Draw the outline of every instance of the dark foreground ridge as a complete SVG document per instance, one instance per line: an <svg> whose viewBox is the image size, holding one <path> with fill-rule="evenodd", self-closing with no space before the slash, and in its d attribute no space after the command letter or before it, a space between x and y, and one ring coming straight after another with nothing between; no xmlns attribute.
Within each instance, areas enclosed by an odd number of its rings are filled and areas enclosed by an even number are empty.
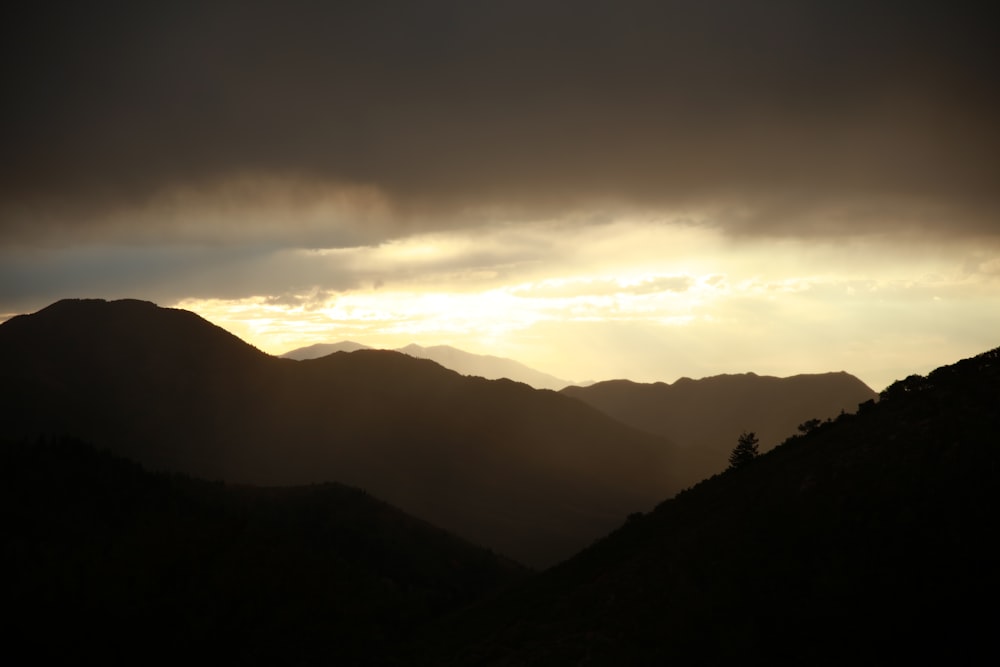
<svg viewBox="0 0 1000 667"><path fill-rule="evenodd" d="M440 624L419 646L427 665L641 665L800 664L805 665L988 664L1000 657L995 641L1000 552L995 533L1000 492L1000 349L936 370L927 377L913 376L889 386L879 401L791 439L740 469L715 476L627 523L605 539L565 563L523 583L505 595Z"/></svg>
<svg viewBox="0 0 1000 667"><path fill-rule="evenodd" d="M382 665L395 657L394 650L422 624L528 574L526 569L411 517L357 489L334 484L284 488L233 487L182 476L150 473L133 463L75 441L63 440L5 444L0 450L0 509L4 528L0 542L4 556L5 646L10 655L31 656L31 663L78 664L317 664Z"/></svg>

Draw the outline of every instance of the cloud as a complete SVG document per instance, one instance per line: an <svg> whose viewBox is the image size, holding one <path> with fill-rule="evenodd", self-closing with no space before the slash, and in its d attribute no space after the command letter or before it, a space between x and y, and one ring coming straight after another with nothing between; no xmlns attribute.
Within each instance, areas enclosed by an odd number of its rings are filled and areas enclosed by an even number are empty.
<svg viewBox="0 0 1000 667"><path fill-rule="evenodd" d="M348 246L445 229L544 219L584 212L689 211L735 236L824 237L915 230L941 235L997 235L1000 230L1000 194L996 188L1000 101L992 66L1000 48L985 18L956 4L842 1L690 2L583 2L212 3L48 3L27 8L5 29L2 58L7 89L0 130L6 156L0 169L0 242L34 243L87 238L200 240L268 237L292 245Z"/></svg>
<svg viewBox="0 0 1000 667"><path fill-rule="evenodd" d="M227 248L182 245L138 246L89 245L81 247L0 250L0 303L5 312L25 312L64 297L141 298L167 304L189 297L234 299L257 294L273 295L279 299L307 293L357 288L364 277L317 254L277 248L235 245Z"/></svg>
<svg viewBox="0 0 1000 667"><path fill-rule="evenodd" d="M8 245L23 243L56 247L78 244L125 243L133 245L166 244L210 246L235 243L247 246L279 243L285 247L347 247L380 241L391 231L398 231L392 206L385 195L375 187L259 174L239 173L228 178L197 183L167 183L140 199L125 198L100 201L93 197L110 197L107 192L84 194L79 200L62 196L31 202L0 202L0 212L6 224L3 233Z"/></svg>
<svg viewBox="0 0 1000 667"><path fill-rule="evenodd" d="M549 372L581 380L620 377L651 381L729 372L784 374L845 369L876 386L995 346L1000 314L996 252L973 241L911 245L896 238L815 240L731 239L718 230L695 225L656 224L644 219L602 223L507 226L417 235L372 245L317 250L264 245L159 245L0 249L0 313L27 312L66 296L138 297L193 310L267 351L277 353L311 343L349 339L376 346L451 344L471 351L512 357Z"/></svg>
<svg viewBox="0 0 1000 667"><path fill-rule="evenodd" d="M635 278L582 277L578 278L554 278L514 288L511 292L517 297L540 299L561 299L585 297L640 296L669 292L680 293L688 290L694 282L690 276L651 276Z"/></svg>
<svg viewBox="0 0 1000 667"><path fill-rule="evenodd" d="M261 225L255 233L237 234L231 242L223 243L225 232L214 226L202 231L196 227L166 243L143 237L128 243L101 242L96 237L88 243L51 242L34 246L25 243L0 246L0 312L12 313L36 309L66 296L136 297L169 304L186 299L239 299L256 296L287 305L314 302L323 295L354 290L383 289L410 289L454 283L458 291L483 290L507 281L528 279L544 265L553 266L578 250L563 242L560 229L543 226L506 226L485 230L417 235L390 241L356 244L356 239L378 238L361 227L356 235L317 230L312 240L332 247L300 247L303 243L290 243L267 224L268 215L258 212ZM273 215L288 215L275 209Z"/></svg>

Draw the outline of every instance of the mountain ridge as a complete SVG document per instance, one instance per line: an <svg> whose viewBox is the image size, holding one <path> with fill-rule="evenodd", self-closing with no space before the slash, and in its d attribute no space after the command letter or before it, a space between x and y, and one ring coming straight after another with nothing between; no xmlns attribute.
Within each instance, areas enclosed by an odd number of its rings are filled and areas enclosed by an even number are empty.
<svg viewBox="0 0 1000 667"><path fill-rule="evenodd" d="M352 341L345 340L334 343L318 343L294 349L277 356L284 358L296 360L304 360L316 358L337 352L351 352L363 349L373 349L369 346Z"/></svg>
<svg viewBox="0 0 1000 667"><path fill-rule="evenodd" d="M997 614L981 604L1000 592L1000 579L994 566L1000 550L991 530L1000 498L1000 352L1000 348L893 384L855 414L844 414L788 439L743 467L713 476L626 523L572 558L489 601L440 621L411 649L428 665L619 664L790 664L839 665L860 660L868 664L919 662L973 664L995 661L998 651L991 637Z"/></svg>
<svg viewBox="0 0 1000 667"><path fill-rule="evenodd" d="M998 349L897 381L853 412L818 421L737 470L720 473L622 516L630 500L563 542L562 549L607 524L611 526L581 549L547 570L420 627L424 601L440 600L432 587L398 590L377 575L368 590L329 628L312 626L314 598L279 593L308 573L330 577L330 559L283 555L290 536L317 517L302 501L335 485L300 486L296 501L269 505L286 491L193 481L196 497L216 497L224 487L265 513L241 510L220 526L196 529L193 545L235 534L263 537L247 564L232 568L231 552L214 547L178 570L175 549L190 549L173 522L192 520L183 503L156 501L172 522L125 524L124 540L103 544L104 526L137 509L170 475L144 475L105 496L109 474L77 476L67 458L27 476L4 466L5 553L22 563L7 573L25 624L17 639L53 629L66 639L66 655L135 660L127 639L108 641L108 628L135 627L155 644L162 627L182 654L217 638L218 660L450 665L592 664L805 664L990 663L996 615L988 604L1000 590L999 549L991 530L1000 501L1000 353ZM167 437L188 438L173 449L192 455L216 438L225 439L222 455L240 453L245 467L278 477L296 474L295 465L341 471L350 463L359 475L388 465L404 479L428 480L443 495L427 503L463 501L473 523L508 509L507 521L539 523L530 541L619 496L573 497L574 488L621 484L618 458L640 457L638 469L663 464L664 440L632 430L580 401L507 380L468 379L437 364L388 351L342 352L304 363L276 359L211 328L196 316L142 302L65 304L0 327L0 423L25 435L63 413L62 426L97 429L108 438L142 437L138 453ZM148 595L150 582L176 593L162 624L144 616L163 597ZM543 476L558 468L567 476L535 489L506 469L513 465ZM307 432L312 419L340 426L345 439L361 438L359 447ZM58 521L19 516L28 498L64 513ZM440 488L469 464L488 473L451 489ZM260 654L234 640L248 630L270 647ZM274 595L277 626L253 607ZM513 488L515 495L473 496L489 484ZM584 502L561 514L548 506L554 492L560 503ZM5 466L22 451L3 442L0 457ZM111 600L111 605L62 615L94 600ZM322 544L330 534L319 530L299 544ZM264 588L230 585L245 574ZM573 437L559 439L566 424L577 422ZM378 557L362 539L362 560ZM428 467L431 454L453 467ZM450 575L438 581L448 592L457 582ZM315 459L309 443L333 459ZM307 576L301 591L319 590ZM89 326L73 327L83 311ZM432 558L418 567L448 565ZM130 409L143 419L128 423ZM282 417L268 425L259 416Z"/></svg>
<svg viewBox="0 0 1000 667"><path fill-rule="evenodd" d="M567 381L537 370L515 360L491 355L475 354L447 345L422 346L412 343L394 350L413 357L429 359L463 375L481 377L488 379L510 379L527 384L537 389L558 390L575 383ZM349 340L327 344L321 343L294 349L279 356L283 358L302 360L312 359L339 351L351 352L363 349L375 349Z"/></svg>
<svg viewBox="0 0 1000 667"><path fill-rule="evenodd" d="M192 313L141 302L61 301L41 311L0 324L0 363L8 380L0 388L0 416L8 436L71 435L100 444L150 467L234 482L275 485L336 481L360 487L418 517L533 566L555 563L610 529L626 514L645 509L690 483L679 450L664 439L637 431L576 400L514 382L465 377L432 362L389 351L363 350L300 362L269 356Z"/></svg>
<svg viewBox="0 0 1000 667"><path fill-rule="evenodd" d="M76 663L134 664L137 654L151 664L172 664L193 657L246 664L370 664L388 661L396 644L430 619L468 603L527 575L522 567L411 516L359 490L334 483L297 487L256 488L209 482L181 475L149 472L137 464L71 439L7 442L0 445L0 472L4 527L0 542L9 566L5 571L5 600L19 612L7 622L8 648L19 647L35 656Z"/></svg>
<svg viewBox="0 0 1000 667"><path fill-rule="evenodd" d="M842 412L854 412L864 401L877 400L878 395L859 379L844 371L780 377L750 373L716 375L700 379L681 378L673 383L640 383L622 379L596 383L587 387L566 387L561 393L579 399L619 420L636 428L665 437L681 446L702 449L708 456L709 464L702 472L707 476L725 467L727 457L741 432L756 432L765 451L796 432L799 426L808 421L830 419Z"/></svg>

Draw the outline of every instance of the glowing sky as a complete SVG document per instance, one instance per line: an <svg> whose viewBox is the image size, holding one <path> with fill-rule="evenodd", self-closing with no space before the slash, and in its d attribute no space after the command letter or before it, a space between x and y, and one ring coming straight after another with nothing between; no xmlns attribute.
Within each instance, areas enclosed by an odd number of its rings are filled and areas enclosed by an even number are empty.
<svg viewBox="0 0 1000 667"><path fill-rule="evenodd" d="M8 91L0 116L5 158L0 166L0 317L36 310L61 297L136 297L194 310L268 352L348 339L374 346L450 344L474 352L508 356L567 379L670 380L725 372L792 373L847 369L879 390L892 380L1000 345L1000 95L992 64L1000 60L990 23L967 8L915 2L584 2L297 2L135 3L51 3L4 26L3 65Z"/></svg>

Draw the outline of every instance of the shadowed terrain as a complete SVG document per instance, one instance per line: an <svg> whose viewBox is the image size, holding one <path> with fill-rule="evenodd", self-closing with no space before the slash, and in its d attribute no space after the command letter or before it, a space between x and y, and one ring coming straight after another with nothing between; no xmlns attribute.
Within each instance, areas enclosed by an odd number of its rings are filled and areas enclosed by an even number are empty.
<svg viewBox="0 0 1000 667"><path fill-rule="evenodd" d="M882 393L882 399L789 440L739 469L715 476L665 502L644 516L635 516L608 537L568 561L526 582L499 598L442 623L421 645L428 664L468 665L857 664L987 664L999 657L993 638L997 614L991 605L1000 589L996 565L1000 552L993 530L1000 501L1000 353L1000 349L895 383Z"/></svg>
<svg viewBox="0 0 1000 667"><path fill-rule="evenodd" d="M10 437L68 434L98 443L150 467L235 482L276 485L337 481L362 488L419 517L531 565L544 567L566 557L617 525L630 512L645 510L687 484L677 449L664 439L636 431L573 399L506 380L463 377L432 362L389 351L360 350L307 361L277 360L191 313L137 301L66 300L31 315L15 317L0 325L0 364L6 375L0 394L4 427Z"/></svg>
<svg viewBox="0 0 1000 667"><path fill-rule="evenodd" d="M691 484L725 468L728 455L741 432L755 432L761 443L761 450L766 451L797 431L799 425L814 419L823 420L835 417L843 411L854 413L860 403L877 398L877 394L857 378L845 372L818 374L806 374L783 378L757 375L753 373L714 376L697 380L682 378L672 384L660 383L645 384L622 380L600 382L587 387L566 387L562 393L580 400L633 427L665 437L681 446L701 450L705 468L689 470Z"/></svg>
<svg viewBox="0 0 1000 667"><path fill-rule="evenodd" d="M991 664L999 656L991 638L998 617L989 605L1000 590L993 525L1000 500L1000 348L893 384L854 414L842 413L741 464L623 520L615 511L670 479L669 443L627 428L572 399L510 382L465 378L429 362L386 351L340 353L304 363L270 358L196 316L139 302L68 301L0 325L6 441L0 449L0 485L7 600L18 613L7 627L13 642L42 658L130 663L141 650L170 663L195 655L222 662L433 665L890 664ZM184 467L273 483L310 475L365 478L445 518L546 560L538 545L563 549L586 533L608 523L614 530L562 563L536 575L341 484L255 488L154 472L66 439L36 437L61 430L104 435L115 449L175 470ZM631 479L632 497L620 490Z"/></svg>
<svg viewBox="0 0 1000 667"><path fill-rule="evenodd" d="M4 625L7 651L68 664L170 664L216 660L226 664L384 664L401 641L427 620L471 601L528 574L522 567L443 532L357 490L335 484L277 488L240 487L201 481L182 475L146 472L138 465L73 440L4 443L0 450L0 513L4 528L0 540L5 558L4 601L10 615Z"/></svg>

